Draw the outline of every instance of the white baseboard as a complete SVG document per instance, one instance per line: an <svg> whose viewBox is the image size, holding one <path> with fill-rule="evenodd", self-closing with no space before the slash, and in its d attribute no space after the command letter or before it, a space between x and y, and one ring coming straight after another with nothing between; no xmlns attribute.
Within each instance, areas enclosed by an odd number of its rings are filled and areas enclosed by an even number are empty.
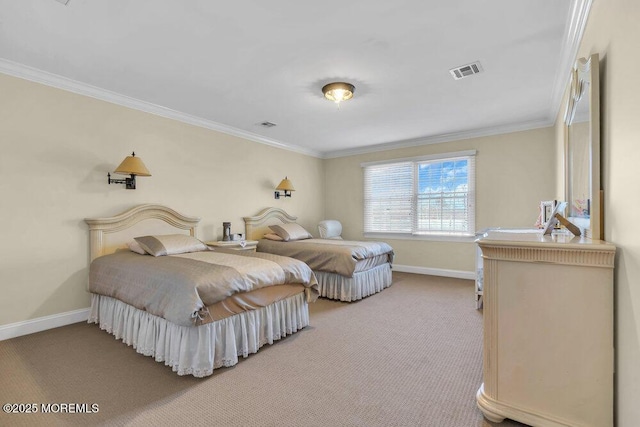
<svg viewBox="0 0 640 427"><path fill-rule="evenodd" d="M88 320L90 308L81 309L34 319L0 326L0 341L9 339L50 329Z"/></svg>
<svg viewBox="0 0 640 427"><path fill-rule="evenodd" d="M453 270L433 268L402 265L393 264L393 271L437 276L457 278L462 279L475 280L476 276L475 272L469 271Z"/></svg>

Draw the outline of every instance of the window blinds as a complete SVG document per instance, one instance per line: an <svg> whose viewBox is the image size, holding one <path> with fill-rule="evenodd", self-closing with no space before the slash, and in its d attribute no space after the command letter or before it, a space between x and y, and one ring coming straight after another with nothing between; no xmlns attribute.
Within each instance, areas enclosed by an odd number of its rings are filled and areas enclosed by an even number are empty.
<svg viewBox="0 0 640 427"><path fill-rule="evenodd" d="M391 233L421 235L473 235L475 228L475 151L438 156L406 159L364 165L364 233Z"/></svg>
<svg viewBox="0 0 640 427"><path fill-rule="evenodd" d="M365 232L373 231L384 232L411 233L412 229L413 183L413 163L409 162L378 165L365 168L365 188L364 192L365 208Z"/></svg>

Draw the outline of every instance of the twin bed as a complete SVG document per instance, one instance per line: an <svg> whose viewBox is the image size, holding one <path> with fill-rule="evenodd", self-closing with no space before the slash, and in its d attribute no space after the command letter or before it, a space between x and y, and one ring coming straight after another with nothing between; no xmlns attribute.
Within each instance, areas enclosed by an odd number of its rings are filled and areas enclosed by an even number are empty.
<svg viewBox="0 0 640 427"><path fill-rule="evenodd" d="M315 271L301 260L262 251L261 241L258 253L212 250L194 237L199 218L184 216L169 208L159 205L141 205L113 217L86 219L90 231L91 263L89 285L91 296L91 310L89 320L143 354L169 366L179 375L208 376L218 367L236 365L239 356L246 357L266 344L270 344L309 325L309 303L316 299L321 289L325 296L350 301L378 292L391 284L390 255L365 262L355 262L351 276L320 270ZM283 214L270 210L258 220L247 222L247 238L255 236L259 228L256 224L265 224ZM284 215L282 223L295 222L295 217ZM326 244L334 251L338 245ZM324 264L332 264L325 257Z"/></svg>
<svg viewBox="0 0 640 427"><path fill-rule="evenodd" d="M257 251L276 254L294 258L305 262L314 272L318 281L320 296L345 302L355 301L381 291L392 284L391 266L394 254L392 248L387 243L308 238L300 232L289 240L276 241L263 238L284 228L279 235L280 239L287 235L286 225L291 224L295 225L297 218L278 208L273 207L262 210L258 215L244 218L247 238L259 241Z"/></svg>
<svg viewBox="0 0 640 427"><path fill-rule="evenodd" d="M194 237L199 218L187 217L161 205L142 205L114 217L85 219L90 228L91 258L89 289L91 296L91 310L89 320L143 354L169 366L179 375L208 376L218 367L236 365L239 355L246 357L267 343L272 343L309 325L308 303L317 297L317 281L310 269L300 261L268 254L231 253L203 250L155 256L137 254L127 248L137 236L159 236L183 234L185 238ZM159 242L148 244L148 248L168 252L181 251L180 245L163 242L161 237Z"/></svg>

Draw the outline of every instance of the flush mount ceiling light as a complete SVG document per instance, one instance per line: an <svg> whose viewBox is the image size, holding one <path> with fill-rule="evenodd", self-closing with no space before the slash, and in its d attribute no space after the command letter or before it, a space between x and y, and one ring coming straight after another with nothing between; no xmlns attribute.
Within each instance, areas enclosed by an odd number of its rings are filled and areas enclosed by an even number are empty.
<svg viewBox="0 0 640 427"><path fill-rule="evenodd" d="M342 101L350 100L353 96L355 88L353 84L342 82L334 82L326 85L321 89L326 99L330 100L338 104Z"/></svg>

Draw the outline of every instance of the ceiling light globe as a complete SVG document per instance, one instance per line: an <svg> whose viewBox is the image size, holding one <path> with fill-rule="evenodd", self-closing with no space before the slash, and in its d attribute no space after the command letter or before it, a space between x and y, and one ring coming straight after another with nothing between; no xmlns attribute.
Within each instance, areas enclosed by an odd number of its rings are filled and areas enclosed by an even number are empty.
<svg viewBox="0 0 640 427"><path fill-rule="evenodd" d="M344 97L344 90L340 89L335 89L337 90L333 90L331 94L333 99L334 99L334 102L338 103L342 101Z"/></svg>
<svg viewBox="0 0 640 427"><path fill-rule="evenodd" d="M343 82L336 82L325 85L322 89L324 95L327 99L332 101L336 103L340 103L341 101L345 101L352 98L355 88L352 84L347 83Z"/></svg>

